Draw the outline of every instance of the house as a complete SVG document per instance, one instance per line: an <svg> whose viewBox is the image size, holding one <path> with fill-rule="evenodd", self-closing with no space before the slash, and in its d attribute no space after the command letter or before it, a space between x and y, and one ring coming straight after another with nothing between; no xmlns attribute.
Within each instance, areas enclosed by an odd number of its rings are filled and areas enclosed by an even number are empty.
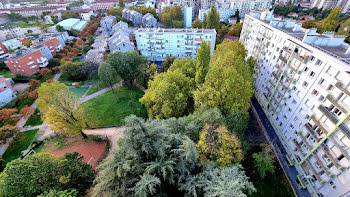
<svg viewBox="0 0 350 197"><path fill-rule="evenodd" d="M231 24L236 24L237 22L237 18L235 17L231 17L228 19L228 23Z"/></svg>
<svg viewBox="0 0 350 197"><path fill-rule="evenodd" d="M115 24L112 28L112 35L116 33L114 32L116 32L121 29L125 29L130 30L130 34L131 34L131 30L129 29L128 28L128 24L122 21L119 21L119 22Z"/></svg>
<svg viewBox="0 0 350 197"><path fill-rule="evenodd" d="M11 49L15 50L16 49L22 48L24 46L21 41L18 41L20 40L14 38L14 39L7 40L2 42L2 43L8 51Z"/></svg>
<svg viewBox="0 0 350 197"><path fill-rule="evenodd" d="M101 24L103 34L108 36L112 35L112 28L116 23L116 17L114 16L108 16L104 17L100 22L100 26Z"/></svg>
<svg viewBox="0 0 350 197"><path fill-rule="evenodd" d="M20 75L28 77L33 75L39 72L40 67L46 67L48 64L48 60L52 58L53 57L51 52L49 48L45 45L40 45L30 48L26 48L20 49L15 52L9 56L5 62L6 66L10 69L13 75L15 75L20 74Z"/></svg>
<svg viewBox="0 0 350 197"><path fill-rule="evenodd" d="M142 19L143 15L138 12L134 10L131 10L126 8L124 9L123 10L122 17L123 17L129 21L131 21L134 25L138 26L136 25L141 25L142 23L143 17Z"/></svg>
<svg viewBox="0 0 350 197"><path fill-rule="evenodd" d="M99 64L99 63L104 61L104 55L108 47L107 41L108 37L109 36L103 35L97 37L91 47L93 47L87 53L84 60L86 61L90 61Z"/></svg>
<svg viewBox="0 0 350 197"><path fill-rule="evenodd" d="M294 12L290 12L288 15L288 17L290 17L294 18L298 17L298 14Z"/></svg>
<svg viewBox="0 0 350 197"><path fill-rule="evenodd" d="M144 15L142 19L142 23L143 27L148 28L156 28L157 26L157 21L155 17L152 15L154 14L148 13Z"/></svg>
<svg viewBox="0 0 350 197"><path fill-rule="evenodd" d="M4 59L3 58L8 56L9 54L5 46L0 42L0 59Z"/></svg>
<svg viewBox="0 0 350 197"><path fill-rule="evenodd" d="M13 88L8 80L1 76L0 77L0 107L4 106L5 105L10 102L16 98L16 92L14 88Z"/></svg>
<svg viewBox="0 0 350 197"><path fill-rule="evenodd" d="M119 51L121 52L134 51L135 49L134 43L130 41L129 37L124 35L116 34L115 35L111 37L108 41L108 44L111 52Z"/></svg>
<svg viewBox="0 0 350 197"><path fill-rule="evenodd" d="M0 26L0 41L2 41L7 40L24 36L24 31L23 33L22 28L16 26L2 25L4 26Z"/></svg>

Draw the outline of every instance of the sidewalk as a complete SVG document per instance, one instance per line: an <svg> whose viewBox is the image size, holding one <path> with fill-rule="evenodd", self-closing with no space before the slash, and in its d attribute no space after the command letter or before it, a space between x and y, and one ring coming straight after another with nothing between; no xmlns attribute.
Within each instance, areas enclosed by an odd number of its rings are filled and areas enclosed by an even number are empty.
<svg viewBox="0 0 350 197"><path fill-rule="evenodd" d="M296 192L299 197L311 197L311 194L309 193L307 189L300 189L300 188L296 182L298 173L295 167L289 167L287 161L285 154L287 152L283 146L275 131L265 113L255 97L250 101L258 114L260 119L275 150L283 166L282 166L287 174L288 178L291 182L295 192Z"/></svg>
<svg viewBox="0 0 350 197"><path fill-rule="evenodd" d="M110 88L105 88L88 96L82 97L80 100L81 103L83 103L91 99L99 96L108 91L112 89L112 88L108 87ZM118 83L113 86L113 88L119 88L122 87L123 82L122 81Z"/></svg>

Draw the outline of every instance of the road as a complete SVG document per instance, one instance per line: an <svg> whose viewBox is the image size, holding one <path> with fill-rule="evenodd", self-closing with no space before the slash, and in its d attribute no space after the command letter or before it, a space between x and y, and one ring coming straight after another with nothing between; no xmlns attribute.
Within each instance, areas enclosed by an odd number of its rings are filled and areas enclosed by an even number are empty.
<svg viewBox="0 0 350 197"><path fill-rule="evenodd" d="M286 173L287 173L288 177L292 184L292 186L299 197L311 197L311 195L306 189L302 189L302 191L296 182L298 173L295 167L289 167L287 161L286 156L282 153L287 153L276 133L276 132L272 126L263 110L263 109L258 102L256 98L253 98L251 101L253 106L258 114L261 121L273 145Z"/></svg>

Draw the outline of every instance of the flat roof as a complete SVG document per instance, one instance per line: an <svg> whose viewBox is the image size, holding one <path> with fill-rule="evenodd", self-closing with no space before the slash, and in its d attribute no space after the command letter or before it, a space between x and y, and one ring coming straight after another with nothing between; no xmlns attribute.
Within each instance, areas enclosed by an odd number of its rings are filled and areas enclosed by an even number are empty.
<svg viewBox="0 0 350 197"><path fill-rule="evenodd" d="M88 22L86 21L80 21L72 27L74 28L72 29L75 29L79 31L80 31L86 26Z"/></svg>
<svg viewBox="0 0 350 197"><path fill-rule="evenodd" d="M68 18L70 19L66 19L62 21L57 24L58 25L65 27L72 27L77 23L81 20L80 19L72 18Z"/></svg>
<svg viewBox="0 0 350 197"><path fill-rule="evenodd" d="M139 28L136 32L141 32L158 33L215 33L216 35L216 30L214 29L204 29L186 28Z"/></svg>

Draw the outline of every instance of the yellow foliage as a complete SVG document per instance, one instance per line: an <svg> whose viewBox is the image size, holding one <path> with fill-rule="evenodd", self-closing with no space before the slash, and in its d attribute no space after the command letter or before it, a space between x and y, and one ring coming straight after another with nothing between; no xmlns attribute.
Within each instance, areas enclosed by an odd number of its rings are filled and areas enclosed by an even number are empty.
<svg viewBox="0 0 350 197"><path fill-rule="evenodd" d="M228 131L226 127L222 125L214 125L206 124L203 129L200 135L200 139L196 146L198 153L198 158L205 162L214 161L218 162L221 167L233 163L240 162L243 158L240 141L239 141L238 137Z"/></svg>

